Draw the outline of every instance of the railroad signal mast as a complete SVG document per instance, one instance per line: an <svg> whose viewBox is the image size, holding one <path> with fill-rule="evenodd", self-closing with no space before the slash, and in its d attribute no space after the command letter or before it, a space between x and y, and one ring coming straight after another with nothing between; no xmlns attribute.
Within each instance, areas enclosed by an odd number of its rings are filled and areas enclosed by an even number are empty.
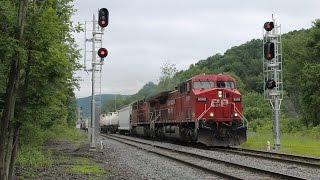
<svg viewBox="0 0 320 180"><path fill-rule="evenodd" d="M91 121L89 127L90 150L95 150L97 141L96 137L99 133L99 121L96 120L100 117L101 94L101 78L102 66L104 63L104 59L108 54L107 49L102 47L102 35L104 35L104 29L109 23L109 11L105 8L101 8L98 13L98 18L96 19L93 13L93 21L85 21L85 31L84 66L85 71L89 71L92 72L92 90L91 113ZM92 69L87 69L88 64L92 66ZM87 56L90 56L87 54L91 54L91 59ZM92 38L86 38L90 36ZM91 48L89 47L91 42Z"/></svg>
<svg viewBox="0 0 320 180"><path fill-rule="evenodd" d="M264 98L270 101L272 107L273 115L273 123L274 145L274 149L279 149L281 145L280 140L279 114L280 110L281 102L283 98L283 83L282 68L283 70L282 61L282 54L281 31L281 26L276 24L275 20L272 14L272 21L265 23L263 29L263 58L264 86Z"/></svg>

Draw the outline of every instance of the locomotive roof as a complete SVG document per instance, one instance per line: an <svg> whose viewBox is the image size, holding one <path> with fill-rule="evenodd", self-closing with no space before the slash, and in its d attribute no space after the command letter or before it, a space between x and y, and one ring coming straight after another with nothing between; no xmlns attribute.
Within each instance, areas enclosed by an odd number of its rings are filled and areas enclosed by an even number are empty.
<svg viewBox="0 0 320 180"><path fill-rule="evenodd" d="M228 75L220 74L202 74L195 76L187 80L187 81L192 80L206 80L210 79L208 80L219 81L234 81L236 80L232 77Z"/></svg>
<svg viewBox="0 0 320 180"><path fill-rule="evenodd" d="M220 74L204 74L197 75L185 81L194 80L194 81L201 80L205 80L222 81L234 81L236 80L232 77L228 75ZM161 92L157 94L146 99L145 101L151 102L159 101L164 100L167 98L169 93L176 91L177 90L173 90L169 91ZM137 103L139 101L137 101L133 103ZM144 101L145 100L138 100L140 101Z"/></svg>
<svg viewBox="0 0 320 180"><path fill-rule="evenodd" d="M147 101L152 102L152 101L166 99L168 96L169 92L172 92L170 91L164 91L166 92L162 92L148 98Z"/></svg>

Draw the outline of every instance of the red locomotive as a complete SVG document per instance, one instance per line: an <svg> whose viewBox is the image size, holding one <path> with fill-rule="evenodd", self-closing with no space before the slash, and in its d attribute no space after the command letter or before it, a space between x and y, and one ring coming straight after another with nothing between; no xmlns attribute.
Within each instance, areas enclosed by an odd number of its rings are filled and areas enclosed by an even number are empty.
<svg viewBox="0 0 320 180"><path fill-rule="evenodd" d="M183 141L198 142L212 146L236 146L241 144L247 140L245 120L242 114L241 95L236 88L236 83L235 79L227 75L217 74L219 75L209 75L203 74L191 78L178 86L176 90L163 92L144 100L137 101L132 104L132 111L130 121L132 133L147 136L158 138L175 138Z"/></svg>

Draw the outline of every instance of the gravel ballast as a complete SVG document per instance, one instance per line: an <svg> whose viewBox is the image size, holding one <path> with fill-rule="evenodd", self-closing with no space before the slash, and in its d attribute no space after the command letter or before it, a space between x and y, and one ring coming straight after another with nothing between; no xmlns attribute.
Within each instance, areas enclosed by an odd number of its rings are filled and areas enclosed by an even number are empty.
<svg viewBox="0 0 320 180"><path fill-rule="evenodd" d="M110 173L108 179L221 179L221 178L197 169L192 168L185 165L163 157L154 154L131 146L126 145L116 141L110 139L104 138L104 151L108 160L107 164L108 170Z"/></svg>
<svg viewBox="0 0 320 180"><path fill-rule="evenodd" d="M197 169L192 168L172 160L125 144L109 139L103 138L104 149L98 149L95 151L89 151L89 144L87 143L79 145L67 140L51 141L44 146L44 149L52 154L52 158L53 162L49 165L36 168L32 168L28 166L24 166L16 165L15 179L39 179L43 180L64 179L68 180L73 179L81 180L94 179L124 179L128 180L147 179L212 179L222 179L222 178ZM101 172L97 172L93 169L101 169Z"/></svg>
<svg viewBox="0 0 320 180"><path fill-rule="evenodd" d="M125 137L128 138L132 138L137 140L146 142L150 143L151 142L158 145L166 147L174 148L175 149L198 154L209 157L212 157L216 159L227 161L243 165L250 166L275 172L292 175L298 177L309 179L320 179L320 169L307 167L284 163L279 162L270 160L256 158L252 157L233 154L216 151L204 150L197 148L190 147L178 145L175 144L148 140L132 137Z"/></svg>

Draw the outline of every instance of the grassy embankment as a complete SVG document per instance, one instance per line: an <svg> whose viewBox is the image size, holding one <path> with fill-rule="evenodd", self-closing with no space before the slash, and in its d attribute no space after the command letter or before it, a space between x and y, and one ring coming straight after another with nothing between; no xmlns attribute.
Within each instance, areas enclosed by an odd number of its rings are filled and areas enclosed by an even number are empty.
<svg viewBox="0 0 320 180"><path fill-rule="evenodd" d="M280 136L281 144L281 148L276 152L309 156L320 157L320 125L312 128L307 128L300 124L299 122L290 120L282 120L280 123L281 132ZM242 148L256 149L261 150L267 150L267 141L271 142L270 143L272 148L274 143L272 131L272 121L263 121L266 123L261 123L261 119L260 122L256 121L249 124L249 130L254 133L249 135L247 142L241 145Z"/></svg>
<svg viewBox="0 0 320 180"><path fill-rule="evenodd" d="M93 156L92 152L87 151L85 144L87 143L87 138L84 132L80 130L76 129L72 129L62 128L62 130L56 131L55 129L54 133L46 132L47 135L44 142L47 142L41 145L33 143L31 144L24 145L20 148L18 152L17 163L19 171L19 179L30 179L39 177L46 176L45 173L52 173L54 168L55 173L64 175L71 174L77 174L80 178L82 174L90 177L87 178L93 178L95 179L101 177L106 174L106 171L98 164L93 161Z"/></svg>

